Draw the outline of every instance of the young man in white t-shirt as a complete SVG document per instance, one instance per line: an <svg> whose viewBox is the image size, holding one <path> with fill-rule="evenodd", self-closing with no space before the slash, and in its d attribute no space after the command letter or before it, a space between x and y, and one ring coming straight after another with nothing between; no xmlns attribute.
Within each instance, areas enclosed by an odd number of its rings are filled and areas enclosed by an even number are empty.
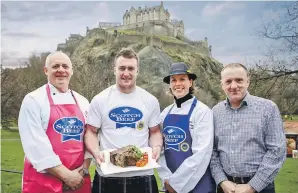
<svg viewBox="0 0 298 193"><path fill-rule="evenodd" d="M109 87L94 97L91 102L87 122L87 130L85 136L85 144L87 148L93 155L97 163L96 173L93 182L93 188L92 192L111 193L158 193L158 189L155 177L152 169L148 170L120 173L109 175L104 175L100 168L100 164L105 161L102 151L108 149L117 149L129 145L135 145L139 147L152 147L152 158L158 160L163 143L159 125L160 108L158 100L152 95L145 90L136 85L136 80L139 70L139 60L135 52L131 49L122 49L116 56L114 62L114 73L116 77L116 84ZM98 145L100 140L100 146Z"/></svg>

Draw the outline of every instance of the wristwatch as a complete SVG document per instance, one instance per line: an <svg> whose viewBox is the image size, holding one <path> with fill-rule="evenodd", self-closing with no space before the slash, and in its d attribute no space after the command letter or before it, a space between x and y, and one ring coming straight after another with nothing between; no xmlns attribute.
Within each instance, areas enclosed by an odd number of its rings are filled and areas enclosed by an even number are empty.
<svg viewBox="0 0 298 193"><path fill-rule="evenodd" d="M88 168L84 168L82 169L83 171L83 176L85 176L89 175L89 171Z"/></svg>

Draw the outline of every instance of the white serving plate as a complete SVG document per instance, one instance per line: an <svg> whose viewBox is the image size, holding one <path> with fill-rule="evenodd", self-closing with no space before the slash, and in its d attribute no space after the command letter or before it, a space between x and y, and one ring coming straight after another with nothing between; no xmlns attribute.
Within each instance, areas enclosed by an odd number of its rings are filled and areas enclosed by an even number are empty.
<svg viewBox="0 0 298 193"><path fill-rule="evenodd" d="M101 163L100 166L101 170L103 173L105 175L119 173L135 171L138 171L152 169L156 168L161 167L153 158L152 160L152 148L150 147L144 147L146 148L141 148L139 149L143 152L141 153L147 152L148 154L148 162L146 166L142 167L131 166L125 167L124 168L113 164L110 161L110 152L114 150L116 149L111 149L103 151L105 159L105 163Z"/></svg>

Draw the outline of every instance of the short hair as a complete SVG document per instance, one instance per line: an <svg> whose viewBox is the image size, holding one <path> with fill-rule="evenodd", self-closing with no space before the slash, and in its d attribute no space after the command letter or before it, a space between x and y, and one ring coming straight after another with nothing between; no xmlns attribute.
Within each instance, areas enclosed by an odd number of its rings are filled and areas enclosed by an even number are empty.
<svg viewBox="0 0 298 193"><path fill-rule="evenodd" d="M61 51L57 51L50 53L47 57L45 63L45 67L49 67L51 61L51 57L56 54L63 54L67 56L68 56L68 55Z"/></svg>
<svg viewBox="0 0 298 193"><path fill-rule="evenodd" d="M137 60L137 64L139 64L139 58L136 53L132 48L122 48L119 52L115 57L114 61L114 65L115 65L118 58L122 56L122 57L130 59L135 58Z"/></svg>
<svg viewBox="0 0 298 193"><path fill-rule="evenodd" d="M243 64L239 63L230 63L226 65L225 65L221 71L221 76L222 74L222 72L226 69L228 68L239 67L244 69L247 75L247 77L249 77L249 73L248 70Z"/></svg>

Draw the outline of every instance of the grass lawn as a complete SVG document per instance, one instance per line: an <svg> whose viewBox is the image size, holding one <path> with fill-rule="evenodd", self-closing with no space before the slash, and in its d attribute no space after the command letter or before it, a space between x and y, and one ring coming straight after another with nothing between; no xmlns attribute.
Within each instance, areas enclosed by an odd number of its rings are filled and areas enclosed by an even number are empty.
<svg viewBox="0 0 298 193"><path fill-rule="evenodd" d="M8 139L15 139L19 138L18 132L12 132L1 130L1 169L6 169L10 170L23 171L23 165L24 155L20 140L5 140ZM298 189L298 179L297 175L298 161L297 159L288 158L285 163L278 175L275 181L276 189L276 193L296 193ZM1 187L2 193L19 193L21 189L21 174L15 173L10 173L1 171ZM90 168L91 177L93 177L94 173L95 166L93 164ZM158 183L160 188L160 182L157 176Z"/></svg>
<svg viewBox="0 0 298 193"><path fill-rule="evenodd" d="M282 118L287 121L292 122L297 122L298 120L298 115L292 115L292 119L291 116L288 115L287 119L286 117L285 119L285 115L283 115Z"/></svg>

